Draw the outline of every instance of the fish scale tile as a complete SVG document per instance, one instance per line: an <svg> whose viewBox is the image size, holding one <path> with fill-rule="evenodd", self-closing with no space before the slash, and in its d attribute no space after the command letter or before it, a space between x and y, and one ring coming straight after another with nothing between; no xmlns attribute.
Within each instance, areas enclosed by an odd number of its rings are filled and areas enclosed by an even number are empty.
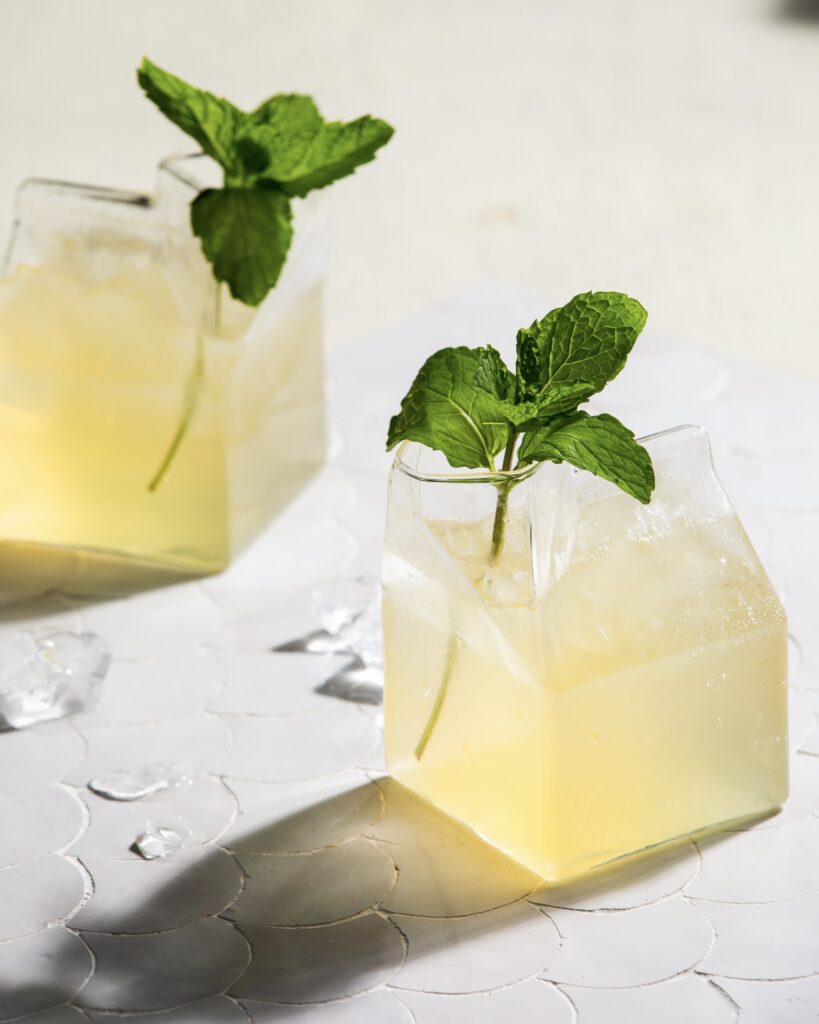
<svg viewBox="0 0 819 1024"><path fill-rule="evenodd" d="M499 285L447 303L331 360L333 460L230 570L218 577L97 603L44 598L0 624L0 646L25 624L97 630L111 644L115 660L96 710L0 738L0 1022L25 1016L29 1024L150 1020L158 1024L424 1024L501 1021L597 1024L776 1022L799 1024L818 1015L819 783L819 656L814 575L804 554L813 549L819 504L816 384L791 379L776 389L770 373L650 334L607 394L611 409L642 431L695 419L710 429L718 471L787 604L791 627L791 796L783 811L760 822L630 861L561 887L546 886L384 777L380 709L360 709L316 691L343 659L273 651L317 629L309 589L321 581L377 568L389 459L379 434L419 361L436 347L483 339L500 345L543 304ZM193 785L129 803L107 800L86 789L90 775L158 760L185 762L197 775ZM185 847L161 861L144 862L129 848L148 820L185 829Z"/></svg>
<svg viewBox="0 0 819 1024"><path fill-rule="evenodd" d="M206 996L220 994L244 972L250 960L250 950L244 937L228 922L211 918L175 930L145 935L106 934L86 932L82 936L94 954L95 972L77 998L77 1005L91 1009L113 1008L125 1011L156 1011L176 1008Z"/></svg>
<svg viewBox="0 0 819 1024"><path fill-rule="evenodd" d="M563 990L577 1010L580 1024L686 1024L736 1024L736 1010L720 991L706 979L696 975L685 974L651 985L621 989L562 986Z"/></svg>
<svg viewBox="0 0 819 1024"><path fill-rule="evenodd" d="M222 769L227 776L258 781L282 782L306 780L332 774L351 768L377 744L378 734L372 723L355 707L340 701L318 711L292 717L250 716L231 717L228 723L234 738L233 748L224 758Z"/></svg>
<svg viewBox="0 0 819 1024"><path fill-rule="evenodd" d="M516 1024L574 1024L574 1015L571 1003L556 987L538 980L530 980L519 984L484 993L455 995L438 995L422 992L400 991L400 998L412 1012L414 1024L500 1024L507 1021Z"/></svg>
<svg viewBox="0 0 819 1024"><path fill-rule="evenodd" d="M0 923L0 943L44 930L53 922L72 917L84 899L86 891L86 876L78 864L67 858L57 855L48 855L27 863L0 869L0 905L2 912Z"/></svg>
<svg viewBox="0 0 819 1024"><path fill-rule="evenodd" d="M390 918L402 932L408 944L406 960L391 983L395 988L444 994L475 993L508 986L535 975L553 961L561 944L560 934L551 919L522 900L508 906L465 917L451 918L434 918L392 914Z"/></svg>
<svg viewBox="0 0 819 1024"><path fill-rule="evenodd" d="M214 841L229 828L237 813L236 798L218 778L203 776L195 780L192 786L180 789L162 791L148 798L131 802L109 800L86 790L82 794L82 799L88 809L88 823L84 831L70 847L70 853L80 858L131 860L138 856L130 848L149 820L158 825L181 825L186 833L185 846L191 846Z"/></svg>
<svg viewBox="0 0 819 1024"><path fill-rule="evenodd" d="M607 988L629 988L665 980L693 968L707 955L715 937L708 920L681 896L677 895L657 903L628 910L597 913L554 908L548 911L562 938L560 949L542 977L559 984Z"/></svg>
<svg viewBox="0 0 819 1024"><path fill-rule="evenodd" d="M348 921L308 928L287 928L246 925L239 926L253 952L253 959L247 970L230 990L236 998L278 1003L302 1003L325 1002L365 992L390 979L401 966L405 953L401 932L389 921L378 913L368 913Z"/></svg>
<svg viewBox="0 0 819 1024"><path fill-rule="evenodd" d="M88 947L81 938L62 927L56 927L0 944L0 1021L8 1021L25 1015L47 1010L71 1001L84 986L94 970L94 962Z"/></svg>
<svg viewBox="0 0 819 1024"><path fill-rule="evenodd" d="M317 925L328 924L352 917L382 901L394 885L396 872L393 861L372 842L358 837L340 845L308 853L292 854L237 854L237 859L248 877L241 895L223 916L241 923L281 926Z"/></svg>
<svg viewBox="0 0 819 1024"><path fill-rule="evenodd" d="M90 898L71 920L71 927L82 931L135 934L176 929L221 912L232 905L243 889L243 872L236 860L224 850L209 844L183 850L174 856L155 862L140 860L109 860L84 857L83 864L93 879L94 887Z"/></svg>
<svg viewBox="0 0 819 1024"><path fill-rule="evenodd" d="M79 835L85 824L84 806L71 790L55 784L24 792L0 800L0 868L32 861L44 854L68 848Z"/></svg>

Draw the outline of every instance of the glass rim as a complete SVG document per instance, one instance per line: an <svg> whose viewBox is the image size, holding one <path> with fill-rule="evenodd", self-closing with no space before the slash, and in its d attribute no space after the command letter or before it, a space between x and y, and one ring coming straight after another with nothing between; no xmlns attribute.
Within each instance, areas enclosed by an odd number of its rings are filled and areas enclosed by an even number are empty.
<svg viewBox="0 0 819 1024"><path fill-rule="evenodd" d="M450 471L434 472L421 471L410 464L405 455L410 450L433 450L419 442L404 440L399 445L393 458L392 467L410 478L423 482L436 483L468 483L497 485L506 481L520 481L528 479L544 465L544 461L532 463L525 466L509 470L490 470L486 468L451 467ZM703 427L692 424L682 424L637 437L637 442L644 445L674 434L691 431L705 434Z"/></svg>

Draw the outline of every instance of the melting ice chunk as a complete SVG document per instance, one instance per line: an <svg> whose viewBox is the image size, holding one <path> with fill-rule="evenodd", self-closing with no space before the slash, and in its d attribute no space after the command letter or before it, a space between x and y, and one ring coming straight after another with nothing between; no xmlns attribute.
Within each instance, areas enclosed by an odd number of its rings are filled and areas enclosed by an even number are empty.
<svg viewBox="0 0 819 1024"><path fill-rule="evenodd" d="M371 668L353 664L343 668L316 688L316 692L358 703L377 705L383 701L383 675L380 669Z"/></svg>
<svg viewBox="0 0 819 1024"><path fill-rule="evenodd" d="M88 787L94 792L111 800L128 801L137 800L162 790L190 785L192 781L190 773L183 767L175 763L160 762L137 769L126 769L116 770L94 778L88 782Z"/></svg>
<svg viewBox="0 0 819 1024"><path fill-rule="evenodd" d="M311 592L311 604L320 617L321 627L332 636L338 636L360 616L377 592L377 585L365 577L357 577L350 580L337 581L321 584Z"/></svg>
<svg viewBox="0 0 819 1024"><path fill-rule="evenodd" d="M164 825L153 825L148 821L144 832L138 835L134 843L134 849L146 860L162 858L181 848L188 835L187 829L178 824L174 826Z"/></svg>
<svg viewBox="0 0 819 1024"><path fill-rule="evenodd" d="M111 658L107 644L96 634L86 632L22 630L17 636L13 648L0 659L0 728L21 729L40 722L62 717L93 705L109 667Z"/></svg>
<svg viewBox="0 0 819 1024"><path fill-rule="evenodd" d="M328 642L332 637L334 651L351 653L365 666L380 668L382 663L380 589L377 583L366 578L360 577L352 580L324 584L314 589L311 595L312 605L318 613L325 633L325 642L311 649L328 651Z"/></svg>

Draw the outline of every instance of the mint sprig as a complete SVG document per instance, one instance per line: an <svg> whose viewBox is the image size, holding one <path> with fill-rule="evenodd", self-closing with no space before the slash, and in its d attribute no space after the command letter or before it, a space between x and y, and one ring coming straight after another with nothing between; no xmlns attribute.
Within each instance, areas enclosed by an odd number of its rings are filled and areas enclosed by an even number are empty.
<svg viewBox="0 0 819 1024"><path fill-rule="evenodd" d="M224 169L224 188L206 190L193 201L191 223L217 280L226 283L235 299L256 307L279 279L292 238L291 198L304 196L354 172L356 168L371 160L393 134L393 128L383 121L367 116L348 123L326 122L309 96L283 94L270 97L249 114L222 98L188 84L145 58L136 75L145 93L167 117L191 137Z"/></svg>
<svg viewBox="0 0 819 1024"><path fill-rule="evenodd" d="M488 562L495 563L503 548L510 492L518 480L508 471L541 461L566 462L613 483L640 502L649 503L656 481L650 457L629 429L609 414L591 415L577 408L620 373L646 321L647 313L638 301L615 291L582 293L518 333L516 368L514 375L491 345L473 349L462 347L441 349L426 360L388 428L387 450L404 440L415 441L442 452L453 467L500 469ZM423 756L443 708L458 649L456 625L453 621L437 692L414 752L417 760ZM499 468L495 460L502 450L503 458Z"/></svg>
<svg viewBox="0 0 819 1024"><path fill-rule="evenodd" d="M504 449L503 469L511 469L517 455L517 467L540 461L566 462L612 482L643 503L649 502L655 481L650 457L627 428L610 415L591 416L577 408L620 373L646 321L646 311L636 300L617 292L583 293L518 333L516 371L514 376L492 347L441 349L425 362L388 428L388 451L401 440L414 440L441 451L452 466L497 470L496 456ZM496 528L491 557L496 558L503 540Z"/></svg>

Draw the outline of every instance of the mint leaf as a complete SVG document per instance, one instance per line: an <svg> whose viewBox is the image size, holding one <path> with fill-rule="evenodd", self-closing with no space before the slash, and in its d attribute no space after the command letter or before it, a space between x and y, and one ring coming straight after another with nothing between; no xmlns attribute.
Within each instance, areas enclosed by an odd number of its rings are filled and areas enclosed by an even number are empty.
<svg viewBox="0 0 819 1024"><path fill-rule="evenodd" d="M268 99L247 116L236 143L245 171L252 176L258 177L262 176L275 182L281 177L290 175L298 167L317 132L322 128L323 120L313 100L308 96L296 94L279 94Z"/></svg>
<svg viewBox="0 0 819 1024"><path fill-rule="evenodd" d="M377 150L389 140L394 130L383 121L366 116L349 123L326 123L309 95L281 94L269 98L248 114L224 99L194 87L144 58L137 72L138 81L148 97L172 121L195 140L224 170L224 190L209 190L195 199L191 222L218 281L227 281L234 297L256 306L278 279L291 241L291 215L287 196L303 196L353 172L360 165L373 159ZM268 198L249 198L251 192L263 192Z"/></svg>
<svg viewBox="0 0 819 1024"><path fill-rule="evenodd" d="M366 116L349 123L324 123L313 107L317 120L304 106L275 104L270 100L265 109L265 122L252 124L242 132L239 142L246 166L249 154L257 165L261 153L267 153L267 164L259 174L262 180L273 183L288 195L304 197L311 190L323 187L354 172L357 167L374 159L377 150L391 138L393 130L386 122ZM286 97L292 101L300 97Z"/></svg>
<svg viewBox="0 0 819 1024"><path fill-rule="evenodd" d="M586 390L584 400L600 390L619 373L646 321L646 311L639 302L623 294L615 292L589 292L576 296L563 307L553 310L541 320L517 333L517 392L519 400L530 400L557 385L577 384Z"/></svg>
<svg viewBox="0 0 819 1024"><path fill-rule="evenodd" d="M283 267L292 236L290 200L281 193L271 190L240 188L207 189L198 195L191 207L191 222L194 233L200 238L206 258L211 262L216 280L227 282L234 297L251 306L258 305L277 281Z"/></svg>
<svg viewBox="0 0 819 1024"><path fill-rule="evenodd" d="M519 464L547 460L559 463L565 460L580 469L586 470L615 484L627 493L644 503L648 503L656 482L649 453L636 442L634 433L609 414L590 416L587 412L577 411L525 435L519 453Z"/></svg>
<svg viewBox="0 0 819 1024"><path fill-rule="evenodd" d="M535 394L531 400L515 402L511 401L504 402L502 407L504 413L518 431L530 430L556 416L575 410L578 405L588 399L593 392L586 383L579 383L548 385Z"/></svg>
<svg viewBox="0 0 819 1024"><path fill-rule="evenodd" d="M511 372L504 378L502 360L492 348L444 348L427 359L401 404L401 411L390 420L386 450L392 449L400 440L412 440L441 451L453 467L494 467L494 456L508 443L509 427L500 407L512 380Z"/></svg>
<svg viewBox="0 0 819 1024"><path fill-rule="evenodd" d="M478 353L477 364L473 380L475 386L485 391L494 398L507 400L514 395L515 383L515 378L506 365L498 351L491 346L486 346L472 351Z"/></svg>
<svg viewBox="0 0 819 1024"><path fill-rule="evenodd" d="M137 72L138 82L146 94L165 115L199 144L206 153L212 157L226 170L239 171L235 143L236 132L246 115L228 101L190 85L144 58Z"/></svg>

